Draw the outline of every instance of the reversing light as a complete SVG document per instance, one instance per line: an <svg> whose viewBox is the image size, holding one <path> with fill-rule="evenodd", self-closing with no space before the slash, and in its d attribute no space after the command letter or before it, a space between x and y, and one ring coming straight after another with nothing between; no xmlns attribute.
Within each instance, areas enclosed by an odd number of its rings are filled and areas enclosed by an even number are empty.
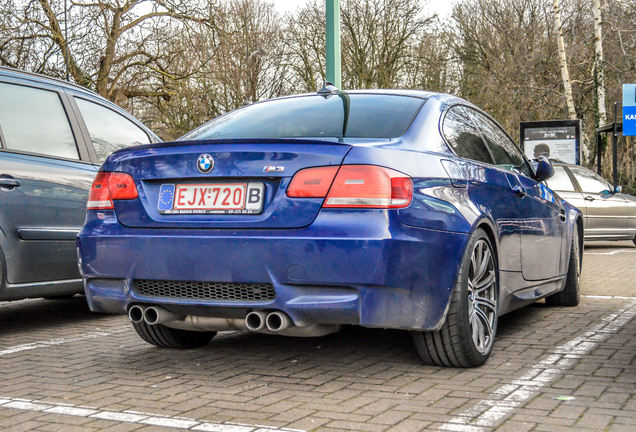
<svg viewBox="0 0 636 432"><path fill-rule="evenodd" d="M339 171L328 194L323 207L342 208L399 208L406 207L411 203L413 192L413 183L410 177L400 172L379 166L365 165L343 165Z"/></svg>
<svg viewBox="0 0 636 432"><path fill-rule="evenodd" d="M297 172L294 176L287 190L287 196L295 198L324 198L329 190L330 187L338 170L339 166L326 166L324 167L319 167L303 169Z"/></svg>
<svg viewBox="0 0 636 432"><path fill-rule="evenodd" d="M94 180L90 190L87 205L87 210L105 210L114 208L113 200L126 200L138 198L138 193L132 176L126 173L114 172L99 172Z"/></svg>
<svg viewBox="0 0 636 432"><path fill-rule="evenodd" d="M294 176L287 191L288 196L294 198L326 198L322 207L341 208L399 208L408 206L412 200L413 192L413 183L410 177L395 170L373 165L344 165L340 167L321 167L309 168L298 171Z"/></svg>

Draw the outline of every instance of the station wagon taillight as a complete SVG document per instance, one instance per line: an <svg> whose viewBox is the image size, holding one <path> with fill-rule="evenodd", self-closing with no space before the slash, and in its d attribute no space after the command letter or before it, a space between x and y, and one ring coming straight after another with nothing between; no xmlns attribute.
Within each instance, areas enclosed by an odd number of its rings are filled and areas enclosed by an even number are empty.
<svg viewBox="0 0 636 432"><path fill-rule="evenodd" d="M343 165L338 169L334 167L319 167L300 170L293 178L287 192L288 197L312 197L319 198L326 197L322 207L333 208L399 208L408 206L412 200L413 192L413 183L410 177L397 171L375 165Z"/></svg>
<svg viewBox="0 0 636 432"><path fill-rule="evenodd" d="M112 172L99 172L94 180L90 190L87 205L87 210L99 210L114 209L113 200L126 200L138 198L138 193L132 176L126 173Z"/></svg>

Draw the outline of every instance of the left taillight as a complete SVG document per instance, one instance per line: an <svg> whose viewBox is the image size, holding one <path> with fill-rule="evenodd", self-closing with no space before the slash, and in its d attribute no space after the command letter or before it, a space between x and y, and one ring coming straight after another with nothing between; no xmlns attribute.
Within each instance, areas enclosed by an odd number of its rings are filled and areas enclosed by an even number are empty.
<svg viewBox="0 0 636 432"><path fill-rule="evenodd" d="M126 200L138 198L138 193L132 176L126 173L114 172L99 172L94 180L90 190L87 205L87 210L105 210L114 208L113 200Z"/></svg>

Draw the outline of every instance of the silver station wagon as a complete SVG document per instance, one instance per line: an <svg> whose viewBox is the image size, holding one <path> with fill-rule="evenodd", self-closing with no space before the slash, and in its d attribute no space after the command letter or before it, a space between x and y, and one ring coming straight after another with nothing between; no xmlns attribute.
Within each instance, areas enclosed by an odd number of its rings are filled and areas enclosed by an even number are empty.
<svg viewBox="0 0 636 432"><path fill-rule="evenodd" d="M612 186L610 182L591 170L580 166L564 164L554 164L554 175L545 183L564 199L581 210L584 216L584 235L586 240L632 240L636 245L636 197L621 193L621 188Z"/></svg>

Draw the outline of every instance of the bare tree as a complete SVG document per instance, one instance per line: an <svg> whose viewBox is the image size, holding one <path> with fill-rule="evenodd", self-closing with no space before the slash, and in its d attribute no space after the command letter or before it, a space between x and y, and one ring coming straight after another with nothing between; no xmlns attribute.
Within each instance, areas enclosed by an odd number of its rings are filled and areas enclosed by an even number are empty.
<svg viewBox="0 0 636 432"><path fill-rule="evenodd" d="M593 8L594 18L594 33L595 51L594 74L594 82L596 89L599 124L603 125L607 123L607 115L605 105L605 70L603 49L602 20L602 13L601 0L594 0Z"/></svg>
<svg viewBox="0 0 636 432"><path fill-rule="evenodd" d="M403 85L403 76L404 66L408 63L411 47L416 46L424 28L433 23L433 18L424 14L423 3L417 0L345 0L342 4L342 56L343 82L350 88L384 88L399 87Z"/></svg>
<svg viewBox="0 0 636 432"><path fill-rule="evenodd" d="M414 58L425 48L421 43L426 28L434 23L434 17L425 14L424 7L428 3L418 0L343 0L341 4L341 24L342 78L343 88L381 88L402 87L417 80L413 74ZM300 84L306 91L314 91L321 86L324 79L325 52L325 0L314 0L299 11L297 15L288 17L286 44L289 53L288 60Z"/></svg>
<svg viewBox="0 0 636 432"><path fill-rule="evenodd" d="M577 116L572 93L572 89L564 40L563 33L563 28L561 19L560 0L553 0L553 11L555 27L557 35L558 50L562 80L564 89L564 95L566 102L570 119L576 119Z"/></svg>
<svg viewBox="0 0 636 432"><path fill-rule="evenodd" d="M291 72L290 81L293 87L301 91L312 92L320 88L325 80L326 58L325 50L326 42L325 35L326 29L325 0L314 0L298 11L296 15L287 15L284 36L285 49L286 53L285 60Z"/></svg>
<svg viewBox="0 0 636 432"><path fill-rule="evenodd" d="M213 7L210 12L215 18L215 32L204 31L194 34L176 34L167 50L172 53L170 60L162 63L165 74L185 77L177 80L166 79L161 86L170 94L169 98L144 97L145 108L150 112L157 111L155 127L165 138L176 138L208 120L245 104L271 98L292 91L288 86L288 66L286 62L279 16L270 3L254 0L231 0Z"/></svg>
<svg viewBox="0 0 636 432"><path fill-rule="evenodd" d="M161 29L172 26L180 26L183 30L200 26L212 29L214 25L206 5L184 0L71 0L67 16L69 21L64 22L64 3L59 0L12 0L9 16L4 18L12 24L5 29L1 29L0 63L39 71L62 77L68 73L73 81L87 87L112 100L120 102L132 97L163 94L161 90L144 85L152 77L161 77L160 59L170 55L162 49L164 34ZM36 47L34 55L28 51Z"/></svg>

